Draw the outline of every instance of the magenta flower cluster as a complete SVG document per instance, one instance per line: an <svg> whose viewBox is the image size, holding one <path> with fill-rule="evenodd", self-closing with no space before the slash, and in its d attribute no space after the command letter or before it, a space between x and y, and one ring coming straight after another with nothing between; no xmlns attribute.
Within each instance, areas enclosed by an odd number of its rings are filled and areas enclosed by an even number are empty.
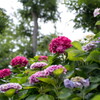
<svg viewBox="0 0 100 100"><path fill-rule="evenodd" d="M40 81L36 78L41 77L46 77L52 74L54 70L56 70L60 68L62 68L63 70L64 75L67 71L66 69L65 69L66 68L61 65L53 65L51 66L50 66L44 70L43 71L39 71L29 77L29 83L32 84L39 82Z"/></svg>
<svg viewBox="0 0 100 100"><path fill-rule="evenodd" d="M71 40L64 36L58 36L58 37L53 39L49 45L49 48L50 52L55 53L64 53L66 49L70 48L71 46L72 48Z"/></svg>
<svg viewBox="0 0 100 100"><path fill-rule="evenodd" d="M48 59L48 57L46 56L40 56L38 60L39 61L43 61L43 60L47 61Z"/></svg>
<svg viewBox="0 0 100 100"><path fill-rule="evenodd" d="M43 62L35 62L37 63L33 63L30 67L30 69L39 68L41 68L48 65L47 63Z"/></svg>
<svg viewBox="0 0 100 100"><path fill-rule="evenodd" d="M0 71L0 78L3 78L10 75L11 73L10 69L3 69L1 70Z"/></svg>
<svg viewBox="0 0 100 100"><path fill-rule="evenodd" d="M75 77L71 79L72 80L66 79L64 81L64 86L67 88L74 88L87 87L90 85L89 79L85 79L81 77Z"/></svg>
<svg viewBox="0 0 100 100"><path fill-rule="evenodd" d="M8 84L4 84L0 85L0 90L1 92L5 92L10 89L16 89L17 92L18 90L22 89L22 86L18 83L6 83Z"/></svg>
<svg viewBox="0 0 100 100"><path fill-rule="evenodd" d="M10 65L12 65L14 67L18 66L19 67L23 67L27 65L28 63L28 59L26 57L22 56L17 56L11 60Z"/></svg>
<svg viewBox="0 0 100 100"><path fill-rule="evenodd" d="M98 16L99 14L100 16L100 8L96 8L93 13L94 17Z"/></svg>

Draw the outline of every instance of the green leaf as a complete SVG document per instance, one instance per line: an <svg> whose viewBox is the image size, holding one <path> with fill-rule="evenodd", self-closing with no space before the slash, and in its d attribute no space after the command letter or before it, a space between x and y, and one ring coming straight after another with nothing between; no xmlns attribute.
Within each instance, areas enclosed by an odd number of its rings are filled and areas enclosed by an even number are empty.
<svg viewBox="0 0 100 100"><path fill-rule="evenodd" d="M54 97L50 95L45 95L47 94L41 96L36 100L54 100Z"/></svg>
<svg viewBox="0 0 100 100"><path fill-rule="evenodd" d="M72 71L73 69L70 65L66 65L64 66L68 71Z"/></svg>
<svg viewBox="0 0 100 100"><path fill-rule="evenodd" d="M29 96L24 100L36 100L36 95L31 95Z"/></svg>
<svg viewBox="0 0 100 100"><path fill-rule="evenodd" d="M83 52L79 50L71 50L73 51L69 51L68 54L68 59L74 61L79 61L83 60L83 57L75 57L78 55L82 54Z"/></svg>
<svg viewBox="0 0 100 100"><path fill-rule="evenodd" d="M27 89L38 88L35 86L26 86L28 87L23 87L23 89L29 90Z"/></svg>
<svg viewBox="0 0 100 100"><path fill-rule="evenodd" d="M62 100L62 99L67 100L68 100L68 99L71 95L72 94L70 90L66 88L62 89L59 93L59 94L58 98Z"/></svg>
<svg viewBox="0 0 100 100"><path fill-rule="evenodd" d="M16 91L16 89L11 89L7 91L4 93L4 94L9 97L13 96Z"/></svg>
<svg viewBox="0 0 100 100"><path fill-rule="evenodd" d="M3 94L5 93L0 93L0 100L8 100L8 97Z"/></svg>
<svg viewBox="0 0 100 100"><path fill-rule="evenodd" d="M62 74L64 69L62 68L58 69L53 72L53 74L58 76Z"/></svg>
<svg viewBox="0 0 100 100"><path fill-rule="evenodd" d="M96 96L91 99L93 100L100 100L100 95L96 95Z"/></svg>
<svg viewBox="0 0 100 100"><path fill-rule="evenodd" d="M97 21L95 25L100 25L100 21Z"/></svg>
<svg viewBox="0 0 100 100"><path fill-rule="evenodd" d="M18 82L17 78L13 78L9 81L13 83L18 83Z"/></svg>
<svg viewBox="0 0 100 100"><path fill-rule="evenodd" d="M90 77L90 81L94 83L96 83L100 82L100 75L95 77Z"/></svg>
<svg viewBox="0 0 100 100"><path fill-rule="evenodd" d="M80 43L81 42L75 41L71 43L73 44L72 45L79 50L82 50L82 47Z"/></svg>
<svg viewBox="0 0 100 100"><path fill-rule="evenodd" d="M25 83L27 81L28 77L22 77L18 79L19 82L17 83L21 84Z"/></svg>
<svg viewBox="0 0 100 100"><path fill-rule="evenodd" d="M91 91L95 89L100 85L98 84L91 84L90 86L85 89L84 88L85 93L89 93Z"/></svg>
<svg viewBox="0 0 100 100"><path fill-rule="evenodd" d="M25 98L28 94L28 90L22 90L24 91L19 91L18 94L19 98L16 100L21 100Z"/></svg>
<svg viewBox="0 0 100 100"><path fill-rule="evenodd" d="M71 100L83 100L79 97L76 97Z"/></svg>
<svg viewBox="0 0 100 100"><path fill-rule="evenodd" d="M55 80L54 80L50 78L45 78L39 77L38 79L43 82L50 84L55 85Z"/></svg>
<svg viewBox="0 0 100 100"><path fill-rule="evenodd" d="M99 62L100 64L100 52L96 50L95 50L91 52L87 58L86 61L92 61Z"/></svg>

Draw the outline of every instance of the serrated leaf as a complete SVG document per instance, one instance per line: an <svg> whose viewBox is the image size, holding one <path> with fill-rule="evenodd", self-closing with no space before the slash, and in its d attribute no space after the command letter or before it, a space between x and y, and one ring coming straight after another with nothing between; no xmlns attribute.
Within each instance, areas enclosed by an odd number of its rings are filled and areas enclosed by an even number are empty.
<svg viewBox="0 0 100 100"><path fill-rule="evenodd" d="M70 90L66 88L62 89L59 93L58 99L59 98L60 100L64 100L62 99L67 100L68 100L68 99L71 95L72 94Z"/></svg>
<svg viewBox="0 0 100 100"><path fill-rule="evenodd" d="M82 50L82 47L80 43L81 42L75 41L71 43L73 44L72 45L79 50Z"/></svg>
<svg viewBox="0 0 100 100"><path fill-rule="evenodd" d="M75 57L78 55L84 53L82 51L78 50L71 50L73 51L69 51L68 54L68 59L74 61L79 61L83 60L83 57Z"/></svg>
<svg viewBox="0 0 100 100"><path fill-rule="evenodd" d="M41 96L36 100L54 100L54 97L50 95L45 95L47 94Z"/></svg>
<svg viewBox="0 0 100 100"><path fill-rule="evenodd" d="M86 61L92 61L99 62L100 64L100 52L96 50L95 50L91 52L87 58Z"/></svg>
<svg viewBox="0 0 100 100"><path fill-rule="evenodd" d="M5 95L9 97L13 96L16 91L16 89L10 89L4 93Z"/></svg>
<svg viewBox="0 0 100 100"><path fill-rule="evenodd" d="M100 21L97 21L95 25L100 25Z"/></svg>
<svg viewBox="0 0 100 100"><path fill-rule="evenodd" d="M100 95L96 95L96 96L91 99L93 100L100 100Z"/></svg>
<svg viewBox="0 0 100 100"><path fill-rule="evenodd" d="M13 83L18 83L18 79L17 78L13 78L9 81Z"/></svg>
<svg viewBox="0 0 100 100"><path fill-rule="evenodd" d="M23 89L29 90L27 89L38 88L35 86L26 86L28 87L23 87Z"/></svg>
<svg viewBox="0 0 100 100"><path fill-rule="evenodd" d="M58 76L63 73L64 68L63 70L63 68L60 68L56 70L53 72L53 74Z"/></svg>
<svg viewBox="0 0 100 100"><path fill-rule="evenodd" d="M92 84L84 90L86 92L84 93L89 93L91 91L95 89L100 85L98 84Z"/></svg>
<svg viewBox="0 0 100 100"><path fill-rule="evenodd" d="M38 77L39 80L46 83L50 84L55 85L55 80L54 80L50 78L46 78Z"/></svg>
<svg viewBox="0 0 100 100"><path fill-rule="evenodd" d="M36 100L36 95L31 95L24 100Z"/></svg>

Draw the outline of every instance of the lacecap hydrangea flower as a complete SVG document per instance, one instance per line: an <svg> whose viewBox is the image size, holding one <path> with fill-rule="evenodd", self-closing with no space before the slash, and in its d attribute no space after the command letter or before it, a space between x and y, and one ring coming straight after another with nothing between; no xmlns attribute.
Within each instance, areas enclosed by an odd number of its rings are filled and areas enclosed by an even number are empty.
<svg viewBox="0 0 100 100"><path fill-rule="evenodd" d="M0 71L0 78L3 78L10 75L11 73L10 69L3 69L1 70Z"/></svg>
<svg viewBox="0 0 100 100"><path fill-rule="evenodd" d="M43 60L47 61L48 59L48 57L46 56L39 56L38 62L39 61L43 61Z"/></svg>
<svg viewBox="0 0 100 100"><path fill-rule="evenodd" d="M28 59L26 57L22 56L17 56L11 60L10 65L14 66L12 67L18 66L19 67L23 67L27 65L28 63Z"/></svg>
<svg viewBox="0 0 100 100"><path fill-rule="evenodd" d="M66 49L70 48L71 46L72 48L71 40L68 38L64 36L57 36L59 37L55 38L50 42L49 47L50 52L55 53L64 53Z"/></svg>
<svg viewBox="0 0 100 100"><path fill-rule="evenodd" d="M44 70L45 72L49 73L49 75L53 73L53 71L54 71L61 68L63 69L63 73L66 74L67 71L65 67L61 65L52 65L50 66Z"/></svg>
<svg viewBox="0 0 100 100"><path fill-rule="evenodd" d="M33 63L30 67L30 69L39 68L41 68L48 65L47 63L43 62L35 62L37 63Z"/></svg>
<svg viewBox="0 0 100 100"><path fill-rule="evenodd" d="M90 84L89 79L85 79L81 77L77 76L78 77L71 78L71 80L67 79L64 80L64 86L67 88L79 88L85 86L83 87L88 87Z"/></svg>
<svg viewBox="0 0 100 100"><path fill-rule="evenodd" d="M8 84L4 84L0 85L0 90L1 92L5 92L10 89L16 89L17 92L18 90L22 89L22 86L18 83L6 83Z"/></svg>
<svg viewBox="0 0 100 100"><path fill-rule="evenodd" d="M100 8L96 8L93 13L94 17L98 16L99 14L100 16Z"/></svg>

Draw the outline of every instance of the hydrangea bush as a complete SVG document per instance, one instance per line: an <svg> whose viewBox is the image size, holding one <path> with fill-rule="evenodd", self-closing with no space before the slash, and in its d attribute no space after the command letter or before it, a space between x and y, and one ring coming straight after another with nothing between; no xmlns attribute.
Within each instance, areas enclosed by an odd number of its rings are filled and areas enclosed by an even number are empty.
<svg viewBox="0 0 100 100"><path fill-rule="evenodd" d="M99 76L100 78L100 68L99 70L100 62L100 37L96 37L95 39L84 45L76 41L73 42L65 41L66 39L69 40L67 37L59 36L62 41L61 45L65 47L65 43L66 44L71 46L67 46L67 48L61 51L65 51L63 52L55 52L55 54L51 56L35 56L34 58L30 58L29 61L26 57L20 56L15 57L11 60L10 64L12 67L5 69L1 69L0 72L0 91L1 95L0 96L1 100L92 100L92 99L95 95L99 94L100 81ZM51 50L51 46L50 44L49 47L50 51ZM58 48L60 44L59 43L56 47L56 49L58 45ZM55 40L59 38L59 37L54 39L52 40ZM94 45L89 45L92 44Z"/></svg>
<svg viewBox="0 0 100 100"><path fill-rule="evenodd" d="M100 47L100 38L97 34L94 39L88 43L83 44L77 41L71 42L71 40L64 36L60 36L56 38L55 38L50 42L49 49L51 53L54 53L50 56L36 56L32 58L28 59L27 58L22 56L18 56L12 59L10 63L10 67L6 69L1 69L0 72L0 100L99 100L100 98ZM99 99L95 99L98 98L99 98Z"/></svg>

